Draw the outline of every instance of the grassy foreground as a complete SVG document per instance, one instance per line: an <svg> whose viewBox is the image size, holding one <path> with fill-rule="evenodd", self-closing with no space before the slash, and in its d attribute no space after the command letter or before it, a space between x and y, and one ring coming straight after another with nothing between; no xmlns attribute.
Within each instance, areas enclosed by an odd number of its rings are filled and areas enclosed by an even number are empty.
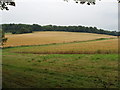
<svg viewBox="0 0 120 90"><path fill-rule="evenodd" d="M3 88L49 88L117 88L118 86L118 55L116 54L93 54L89 55L85 54L48 54L43 55L41 54L20 54L4 52L3 55Z"/></svg>

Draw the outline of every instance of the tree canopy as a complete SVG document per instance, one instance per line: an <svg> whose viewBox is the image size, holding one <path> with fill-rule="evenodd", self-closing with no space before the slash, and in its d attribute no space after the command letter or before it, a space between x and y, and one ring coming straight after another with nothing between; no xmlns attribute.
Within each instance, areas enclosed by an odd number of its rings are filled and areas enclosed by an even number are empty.
<svg viewBox="0 0 120 90"><path fill-rule="evenodd" d="M2 10L6 9L4 10L9 10L8 5L15 6L15 2L12 0L0 0L0 9Z"/></svg>
<svg viewBox="0 0 120 90"><path fill-rule="evenodd" d="M77 3L83 4L87 3L87 5L92 5L90 4L95 5L96 0L73 0ZM63 0L68 2L70 0Z"/></svg>
<svg viewBox="0 0 120 90"><path fill-rule="evenodd" d="M73 32L82 32L91 33L104 34L109 35L118 36L120 33L115 31L111 31L100 29L99 29L96 27L87 27L79 25L80 26L63 26L49 25L43 26L36 24L31 25L25 24L3 24L2 27L4 31L4 32L8 33L7 32L14 34L19 34L28 33L32 33L34 31L58 31Z"/></svg>
<svg viewBox="0 0 120 90"><path fill-rule="evenodd" d="M96 0L73 0L77 3L84 4L86 3L88 5L95 5L96 4ZM70 0L63 0L68 2ZM119 4L120 2L120 0L116 0L118 1ZM98 0L100 1L102 0ZM105 0L103 0L103 1L104 1Z"/></svg>

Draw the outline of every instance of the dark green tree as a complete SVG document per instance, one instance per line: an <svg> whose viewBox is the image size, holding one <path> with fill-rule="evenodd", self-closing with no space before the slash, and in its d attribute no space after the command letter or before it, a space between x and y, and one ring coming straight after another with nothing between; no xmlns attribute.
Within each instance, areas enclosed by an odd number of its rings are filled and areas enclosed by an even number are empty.
<svg viewBox="0 0 120 90"><path fill-rule="evenodd" d="M83 32L90 33L103 34L117 36L120 34L116 31L111 31L95 28L97 27L91 27L79 26L81 25L77 26L63 26L49 25L43 26L36 24L31 25L23 24L2 24L2 29L5 30L3 31L7 33L18 34L31 33L35 31L58 31L73 32Z"/></svg>

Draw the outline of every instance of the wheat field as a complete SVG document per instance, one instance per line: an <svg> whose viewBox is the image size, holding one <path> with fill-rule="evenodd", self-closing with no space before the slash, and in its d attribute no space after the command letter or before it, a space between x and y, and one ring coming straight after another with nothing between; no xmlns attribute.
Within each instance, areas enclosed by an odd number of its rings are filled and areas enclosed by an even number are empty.
<svg viewBox="0 0 120 90"><path fill-rule="evenodd" d="M118 53L118 39L111 39L107 40L100 40L85 42L77 42L71 43L55 44L45 45L25 47L13 48L11 52L12 54L12 52L19 53L24 53L39 54L113 54Z"/></svg>
<svg viewBox="0 0 120 90"><path fill-rule="evenodd" d="M17 46L32 45L41 45L45 44L60 43L65 43L69 42L82 41L92 40L100 38L117 38L114 36L106 35L96 34L88 33L84 33L68 32L61 32L47 31L45 32L37 32L26 34L14 34L16 35L10 34L6 34L6 36L8 39L8 40L4 46L5 47L12 47Z"/></svg>

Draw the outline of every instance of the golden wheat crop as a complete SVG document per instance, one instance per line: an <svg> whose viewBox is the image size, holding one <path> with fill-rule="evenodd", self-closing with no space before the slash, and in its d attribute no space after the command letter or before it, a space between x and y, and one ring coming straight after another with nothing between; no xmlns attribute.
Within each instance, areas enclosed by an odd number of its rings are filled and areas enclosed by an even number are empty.
<svg viewBox="0 0 120 90"><path fill-rule="evenodd" d="M107 35L95 34L87 33L83 33L67 32L51 32L45 31L47 32L36 32L28 34L18 34L14 35L10 34L7 35L6 33L6 36L8 39L7 43L4 45L4 47L13 46L11 47L15 46L30 45L41 45L45 44L60 43L64 43L68 42L81 41L91 40L101 38L116 38L113 36Z"/></svg>
<svg viewBox="0 0 120 90"><path fill-rule="evenodd" d="M107 54L118 53L118 39L112 39L110 40L95 41L87 42L74 43L62 44L51 45L39 46L33 46L26 48L28 47L24 47L17 49L13 49L12 52L24 53L28 53L41 54L97 54L95 53L100 54Z"/></svg>

